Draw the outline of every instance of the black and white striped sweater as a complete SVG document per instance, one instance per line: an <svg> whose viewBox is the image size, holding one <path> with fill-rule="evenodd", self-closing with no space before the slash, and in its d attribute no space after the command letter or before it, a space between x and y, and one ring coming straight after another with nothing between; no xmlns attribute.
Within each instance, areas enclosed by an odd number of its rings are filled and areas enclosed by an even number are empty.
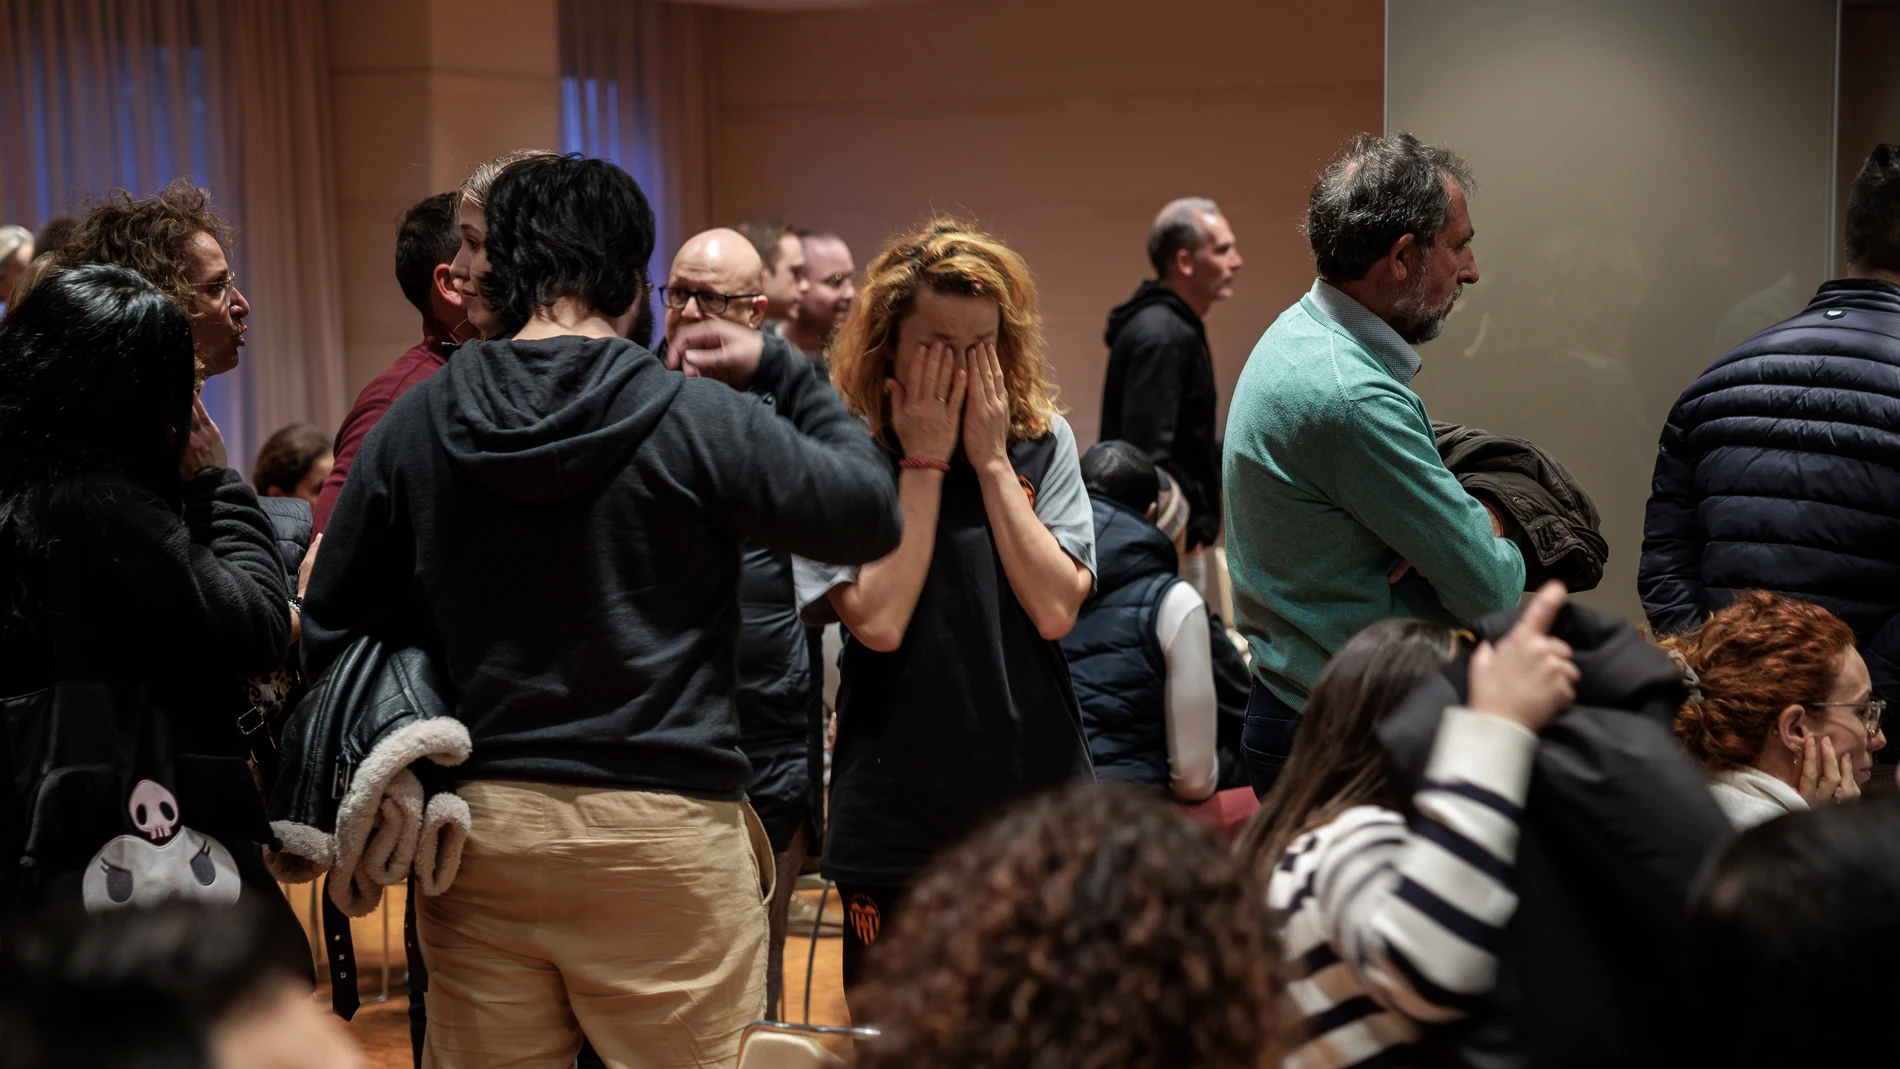
<svg viewBox="0 0 1900 1069"><path fill-rule="evenodd" d="M1289 969L1288 994L1304 1018L1305 1033L1284 1063L1285 1069L1336 1069L1404 1064L1405 1048L1418 1039L1421 1026L1457 1020L1470 1014L1496 983L1498 945L1517 904L1511 877L1520 832L1519 821L1538 739L1532 732L1499 717L1453 707L1440 726L1423 789L1413 798L1418 817L1409 827L1403 815L1377 806L1356 807L1298 838L1276 865L1268 886L1269 903L1283 918L1282 940Z"/></svg>

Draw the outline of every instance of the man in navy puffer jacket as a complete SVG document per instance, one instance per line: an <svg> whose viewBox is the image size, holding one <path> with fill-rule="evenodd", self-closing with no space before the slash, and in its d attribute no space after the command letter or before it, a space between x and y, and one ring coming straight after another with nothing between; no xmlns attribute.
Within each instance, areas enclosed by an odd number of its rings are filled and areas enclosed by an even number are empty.
<svg viewBox="0 0 1900 1069"><path fill-rule="evenodd" d="M1879 697L1900 701L1900 145L1880 145L1854 181L1848 204L1846 238L1849 276L1825 282L1803 312L1748 339L1705 371L1679 398L1664 427L1647 511L1639 587L1648 621L1659 634L1694 628L1741 589L1762 588L1813 601L1854 627Z"/></svg>

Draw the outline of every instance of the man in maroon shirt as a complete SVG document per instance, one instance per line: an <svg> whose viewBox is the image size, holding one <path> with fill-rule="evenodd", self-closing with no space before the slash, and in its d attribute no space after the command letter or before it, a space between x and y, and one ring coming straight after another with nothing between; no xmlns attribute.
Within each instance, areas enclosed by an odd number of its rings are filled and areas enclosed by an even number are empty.
<svg viewBox="0 0 1900 1069"><path fill-rule="evenodd" d="M474 335L463 310L463 296L451 278L450 267L458 249L457 213L459 192L444 192L424 200L406 212L397 237L396 275L404 294L423 316L423 338L365 387L339 429L334 446L334 464L314 508L315 530L322 533L358 450L379 419L401 395L445 365L446 349Z"/></svg>

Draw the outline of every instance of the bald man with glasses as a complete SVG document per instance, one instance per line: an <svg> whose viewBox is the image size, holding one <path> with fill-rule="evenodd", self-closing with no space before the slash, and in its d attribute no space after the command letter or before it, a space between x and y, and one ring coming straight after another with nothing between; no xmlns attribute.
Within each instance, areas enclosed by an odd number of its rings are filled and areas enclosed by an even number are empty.
<svg viewBox="0 0 1900 1069"><path fill-rule="evenodd" d="M717 317L754 330L762 325L769 303L763 292L764 263L751 242L736 230L719 227L693 236L679 250L670 269L667 283L660 291L665 311L665 332L670 337L676 335L680 325Z"/></svg>
<svg viewBox="0 0 1900 1069"><path fill-rule="evenodd" d="M820 680L813 669L813 644L819 641L798 619L788 554L748 542L745 547L740 593L741 635L738 650L737 703L741 729L740 747L754 768L746 793L771 842L778 877L770 907L767 982L768 1016L782 1018L784 940L793 886L817 833L812 766L822 767L822 715L818 710ZM666 335L675 338L686 325L718 318L755 331L762 326L770 303L764 293L764 264L754 245L735 229L717 228L692 236L677 253L661 292ZM767 346L790 346L775 333L762 332Z"/></svg>

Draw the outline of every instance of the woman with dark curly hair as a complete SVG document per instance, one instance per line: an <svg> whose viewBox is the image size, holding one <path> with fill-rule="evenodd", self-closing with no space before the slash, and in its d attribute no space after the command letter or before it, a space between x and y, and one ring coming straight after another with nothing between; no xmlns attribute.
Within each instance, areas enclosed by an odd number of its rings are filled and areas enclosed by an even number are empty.
<svg viewBox="0 0 1900 1069"><path fill-rule="evenodd" d="M1874 754L1886 745L1881 723L1886 703L1874 698L1869 672L1848 625L1821 607L1762 591L1744 591L1695 631L1664 639L1661 644L1682 666L1691 694L1676 716L1675 731L1683 746L1709 770L1714 798L1737 828L1746 828L1786 813L1858 797L1860 785L1870 777Z"/></svg>
<svg viewBox="0 0 1900 1069"><path fill-rule="evenodd" d="M114 190L85 213L53 260L60 267L103 262L133 269L153 284L184 314L189 322L201 378L223 374L238 367L250 305L238 288L227 258L233 236L229 227L211 210L210 195L182 177L151 197L135 198L123 190Z"/></svg>
<svg viewBox="0 0 1900 1069"><path fill-rule="evenodd" d="M1156 799L1119 784L1075 786L1040 798L1010 813L939 859L911 892L909 903L873 957L854 1005L854 1020L882 1031L880 1039L858 1044L859 1069L1259 1069L1277 1061L1281 1018L1273 964L1278 956L1270 917L1258 889L1213 835Z"/></svg>

